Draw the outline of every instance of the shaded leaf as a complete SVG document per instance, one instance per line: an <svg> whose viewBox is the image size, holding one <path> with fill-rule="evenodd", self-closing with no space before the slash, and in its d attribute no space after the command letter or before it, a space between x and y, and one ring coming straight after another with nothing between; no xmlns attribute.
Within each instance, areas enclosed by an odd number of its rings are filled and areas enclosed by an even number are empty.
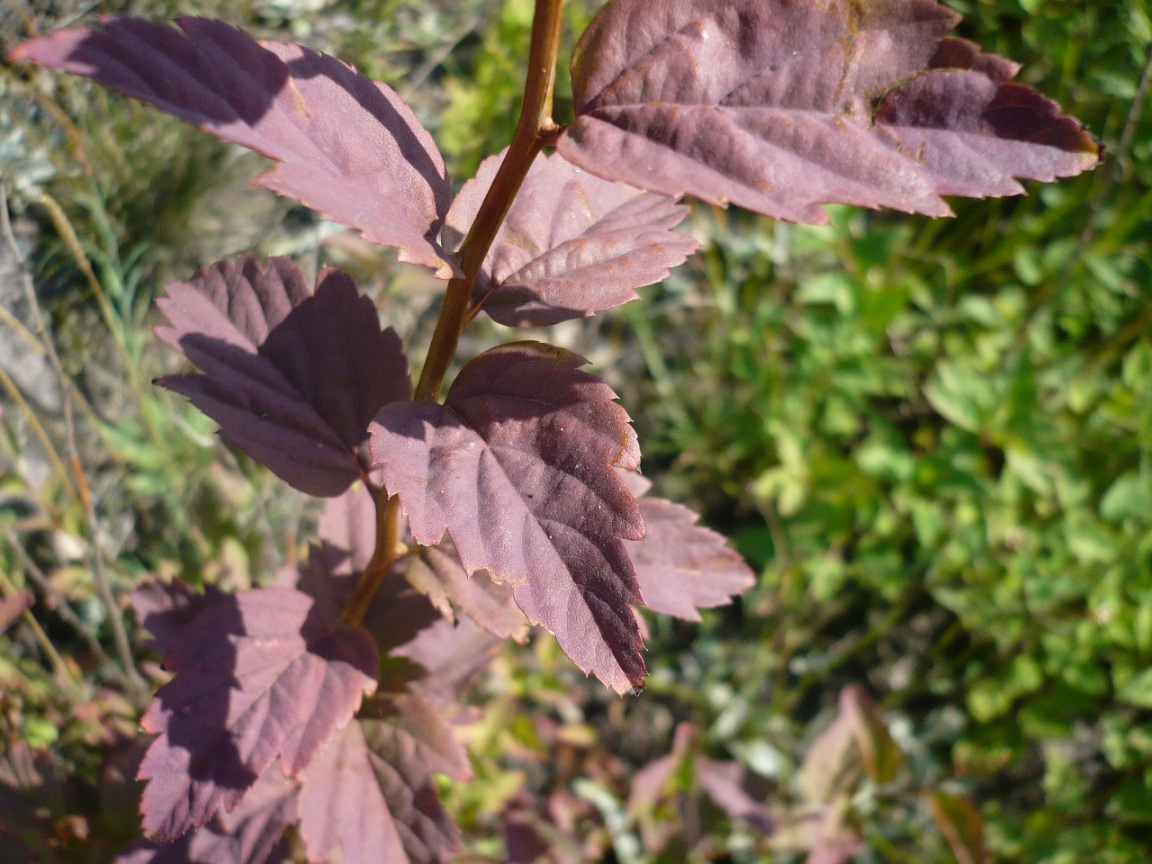
<svg viewBox="0 0 1152 864"><path fill-rule="evenodd" d="M491 350L471 361L456 378L444 405L408 402L385 406L373 423L371 448L390 493L398 494L416 540L434 545L448 529L465 570L487 569L496 581L514 583L516 601L531 621L552 630L566 654L585 672L592 672L619 693L641 685L645 672L638 629L630 606L641 599L622 539L640 539L643 529L639 507L613 467L636 468L640 459L634 432L610 388L578 367L586 362L572 353L526 341Z"/></svg>
<svg viewBox="0 0 1152 864"><path fill-rule="evenodd" d="M564 157L590 172L674 197L689 193L716 204L731 203L778 218L815 223L828 221L821 204L844 203L940 216L951 212L940 195L996 196L1022 193L1016 178L1047 180L1078 173L1097 164L1101 149L1076 120L1062 116L1056 105L1028 88L1007 82L1016 67L1006 59L979 54L969 42L941 41L960 16L933 0L799 3L782 0L614 0L602 10L577 45L572 64L576 118L557 145Z"/></svg>
<svg viewBox="0 0 1152 864"><path fill-rule="evenodd" d="M406 659L416 666L419 675L407 683L408 690L426 698L446 716L454 716L460 712L462 695L492 662L503 640L494 636L469 618L460 619L455 624L442 617L432 624L422 629L411 639L393 649L392 656ZM424 604L429 602L421 595L416 595Z"/></svg>
<svg viewBox="0 0 1152 864"><path fill-rule="evenodd" d="M325 861L339 848L344 863L391 861L421 864L442 861L459 847L459 831L439 802L432 774L441 773L462 780L471 775L467 756L450 727L430 703L416 695L374 699L366 706L360 721L348 725L304 773L300 802L301 832L311 860Z"/></svg>
<svg viewBox="0 0 1152 864"><path fill-rule="evenodd" d="M156 329L159 337L183 353L206 374L169 376L156 382L186 397L221 425L220 435L300 490L315 496L337 496L368 472L367 427L372 417L385 403L410 397L411 383L400 339L391 328L381 331L374 303L359 294L348 274L328 268L319 275L315 295L310 295L298 267L286 258L272 258L263 267L251 256L243 256L236 265L222 261L200 272L192 282L167 285L168 296L156 302L173 327Z"/></svg>
<svg viewBox="0 0 1152 864"><path fill-rule="evenodd" d="M689 209L662 197L585 173L555 154L535 160L492 245L475 288L474 299L490 317L504 325L522 327L548 325L593 314L637 298L636 290L667 277L670 269L684 262L700 245L694 238L669 230L683 220ZM447 217L449 237L464 238L504 158L504 153L484 160L476 177L463 186Z"/></svg>
<svg viewBox="0 0 1152 864"><path fill-rule="evenodd" d="M984 839L984 820L979 810L966 798L938 791L925 793L936 821L949 844L959 864L983 864L988 859Z"/></svg>
<svg viewBox="0 0 1152 864"><path fill-rule="evenodd" d="M377 652L371 637L363 630L330 623L314 612L312 599L298 591L274 587L246 591L205 608L164 654L165 664L176 676L159 691L141 722L146 731L160 734L141 764L140 778L149 780L141 803L146 834L163 843L194 827L205 824L221 806L230 810L277 757L282 759L285 772L294 776L354 714L363 696L376 688Z"/></svg>
<svg viewBox="0 0 1152 864"><path fill-rule="evenodd" d="M700 516L687 508L667 500L642 497L650 484L634 472L625 472L625 479L638 499L645 527L645 539L626 544L646 606L654 611L692 621L700 621L698 609L727 605L733 597L755 585L755 576L738 553L727 547L725 538L710 529L694 525Z"/></svg>
<svg viewBox="0 0 1152 864"><path fill-rule="evenodd" d="M154 580L140 584L130 593L130 601L139 622L155 637L146 644L162 656L177 646L182 631L203 610L219 602L228 600L228 595L211 584L206 585L203 593L197 591L182 580L175 579L170 582Z"/></svg>
<svg viewBox="0 0 1152 864"><path fill-rule="evenodd" d="M102 29L71 29L20 44L10 53L11 60L30 61L84 76L141 100L220 137L276 159L280 164L255 183L296 199L332 219L360 230L369 241L400 249L400 259L429 266L448 276L454 268L443 258L435 240L450 199L450 184L437 146L409 108L389 86L368 79L343 62L297 45L255 41L251 36L218 20L180 18L180 31L159 22L105 16Z"/></svg>
<svg viewBox="0 0 1152 864"><path fill-rule="evenodd" d="M362 483L356 483L341 495L326 501L317 530L317 536L323 542L348 553L347 567L340 572L362 574L374 553L377 529L375 504L370 490Z"/></svg>
<svg viewBox="0 0 1152 864"><path fill-rule="evenodd" d="M290 847L284 835L285 828L296 821L298 783L285 777L279 763L273 763L257 780L237 806L229 813L217 813L207 825L191 831L170 843L160 844L150 841L142 841L116 858L115 864L275 864L289 859Z"/></svg>
<svg viewBox="0 0 1152 864"><path fill-rule="evenodd" d="M458 607L482 627L500 638L523 637L528 623L522 612L515 604L511 586L493 582L485 571L478 571L470 576L454 555L454 550L449 550L444 545L425 547L419 555L413 557L406 572L407 580L427 597L447 619L455 621L453 606Z"/></svg>

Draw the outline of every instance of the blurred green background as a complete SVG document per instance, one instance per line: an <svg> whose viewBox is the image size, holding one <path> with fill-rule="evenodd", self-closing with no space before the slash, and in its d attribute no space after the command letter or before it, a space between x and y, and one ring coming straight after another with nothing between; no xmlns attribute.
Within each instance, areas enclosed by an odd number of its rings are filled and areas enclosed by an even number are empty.
<svg viewBox="0 0 1152 864"><path fill-rule="evenodd" d="M840 687L859 683L879 701L907 762L893 783L861 785L850 801L867 862L956 861L918 790L939 787L970 798L984 817L989 861L1046 864L1152 861L1152 279L1152 118L1146 110L1152 54L1152 3L1051 0L949 2L966 16L958 33L1024 64L1020 78L1057 100L1105 143L1108 159L1097 171L1002 201L953 201L956 219L935 220L833 207L833 225L814 229L698 206L686 227L706 246L640 303L545 335L592 357L633 416L658 493L692 506L734 542L761 576L756 589L697 625L650 618L650 689L641 699L620 700L578 674L548 639L509 649L475 695L486 715L469 733L477 779L444 791L475 855L502 861L502 825L509 803L564 790L587 805L587 861L804 860L800 852L767 852L747 825L710 810L678 841L652 842L653 813L628 802L628 781L638 768L669 752L676 724L692 723L701 754L739 761L764 783L767 803L793 801L806 747L830 721ZM133 729L139 708L107 595L118 601L145 574L168 573L238 588L267 577L306 546L316 517L311 505L212 438L213 424L147 382L176 367L151 336L151 301L164 282L246 249L346 265L405 336L417 362L435 318L439 286L268 193L244 188L263 164L151 110L68 77L6 65L0 78L0 169L23 261L5 250L0 342L23 348L0 359L0 600L32 586L38 603L0 637L0 726L8 753L22 739L84 790L52 799L57 848L100 861L133 836L132 816L101 802L107 751ZM533 4L527 0L297 0L73 2L11 1L0 10L2 47L96 13L206 14L337 54L397 88L437 138L457 184L511 137ZM22 271L33 278L69 381L61 388L37 342L34 316L18 285ZM566 52L597 5L569 0ZM480 326L464 350L520 337ZM699 780L682 770L666 789L694 796ZM73 819L85 820L92 839L77 847ZM129 621L130 652L147 657Z"/></svg>

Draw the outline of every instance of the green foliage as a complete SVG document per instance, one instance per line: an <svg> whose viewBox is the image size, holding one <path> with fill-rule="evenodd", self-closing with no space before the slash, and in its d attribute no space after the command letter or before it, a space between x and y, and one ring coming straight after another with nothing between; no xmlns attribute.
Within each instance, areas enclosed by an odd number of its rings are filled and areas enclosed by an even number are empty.
<svg viewBox="0 0 1152 864"><path fill-rule="evenodd" d="M1151 789L1148 708L1152 706L1152 414L1152 235L1148 234L1152 127L1137 89L1150 44L1147 5L1032 3L956 4L986 46L1027 60L1023 76L1069 104L1110 146L1111 163L1098 173L1004 202L956 202L957 219L935 223L839 209L830 228L799 228L731 213L697 220L709 243L697 273L667 282L645 310L632 315L656 383L641 439L670 471L668 492L703 503L734 531L742 551L765 568L762 595L743 604L742 649L731 648L735 689L751 704L796 711L837 682L866 680L925 737L946 716L959 720L929 750L939 767L973 782L990 821L990 846L1000 861L1143 860ZM771 734L750 719L735 734L745 748Z"/></svg>

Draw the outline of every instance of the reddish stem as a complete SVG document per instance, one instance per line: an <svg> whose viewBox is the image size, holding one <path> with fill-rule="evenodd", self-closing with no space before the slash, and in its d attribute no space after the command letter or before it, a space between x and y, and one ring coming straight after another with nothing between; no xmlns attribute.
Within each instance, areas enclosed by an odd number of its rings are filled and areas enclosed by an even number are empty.
<svg viewBox="0 0 1152 864"><path fill-rule="evenodd" d="M444 377L455 355L461 331L468 321L469 304L482 264L501 225L535 158L546 143L554 139L558 127L551 116L561 29L563 0L536 0L528 68L521 114L508 151L459 250L459 263L463 276L449 281L443 305L414 396L417 401L437 402ZM373 598L399 554L399 500L382 489L375 496L377 516L377 539L373 557L357 585L343 617L348 624L359 626Z"/></svg>

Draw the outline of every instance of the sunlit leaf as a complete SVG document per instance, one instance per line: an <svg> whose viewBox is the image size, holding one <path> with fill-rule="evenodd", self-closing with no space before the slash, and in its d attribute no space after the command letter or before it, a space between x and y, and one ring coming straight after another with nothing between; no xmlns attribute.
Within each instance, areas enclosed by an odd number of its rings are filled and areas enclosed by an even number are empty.
<svg viewBox="0 0 1152 864"><path fill-rule="evenodd" d="M700 245L692 237L669 230L682 220L689 210L663 197L588 174L556 155L536 158L491 247L473 295L490 317L502 324L521 327L547 325L574 318L585 317L636 298L636 290L665 278L671 268L683 263ZM465 184L448 214L447 225L453 235L462 238L470 227L504 157L504 153L483 161L476 178Z"/></svg>
<svg viewBox="0 0 1152 864"><path fill-rule="evenodd" d="M358 722L349 724L304 773L300 802L302 835L312 860L326 860L339 848L344 864L390 861L431 864L445 860L459 845L459 832L438 799L432 774L438 773L465 780L471 773L466 754L440 713L427 701L414 695L372 699Z"/></svg>
<svg viewBox="0 0 1152 864"><path fill-rule="evenodd" d="M289 859L290 845L284 836L285 828L296 821L297 782L286 777L278 763L274 762L255 783L231 813L219 813L206 825L191 831L170 843L158 844L151 841L142 841L116 859L115 864L276 864Z"/></svg>
<svg viewBox="0 0 1152 864"><path fill-rule="evenodd" d="M514 601L511 585L494 583L485 571L478 571L470 576L456 557L448 544L424 548L419 555L412 558L406 573L407 580L427 597L447 619L455 620L453 607L459 608L479 625L502 639L523 635L528 622Z"/></svg>
<svg viewBox="0 0 1152 864"><path fill-rule="evenodd" d="M399 496L414 536L422 543L436 544L448 529L465 570L487 569L495 580L515 584L515 599L528 618L555 633L562 648L583 671L592 672L620 693L641 685L644 673L639 632L631 607L641 599L623 541L642 537L643 526L637 503L614 469L638 467L639 451L628 418L605 383L578 368L585 361L569 352L535 343L516 343L486 352L467 365L455 380L444 405L398 402L383 409L372 426L372 453L382 468L387 489Z"/></svg>
<svg viewBox="0 0 1152 864"><path fill-rule="evenodd" d="M960 17L934 0L797 3L790 0L612 0L584 33L572 60L576 120L558 142L566 159L593 173L673 197L690 194L718 204L732 203L778 218L815 223L828 221L822 204L852 204L940 216L951 212L941 195L998 196L1022 193L1016 178L1047 180L1078 173L1097 164L1101 149L1077 121L1060 114L1058 106L1028 88L1006 81L1016 70L1008 60L979 54L969 43L941 42Z"/></svg>
<svg viewBox="0 0 1152 864"><path fill-rule="evenodd" d="M105 17L102 29L67 29L17 46L9 56L81 75L130 95L222 138L264 154L281 163L255 182L314 208L327 217L360 230L369 241L400 249L400 258L451 274L453 266L444 260L435 241L450 199L451 187L437 146L408 107L389 86L367 79L345 63L294 44L260 41L220 21L182 17L179 30L164 24L139 19Z"/></svg>
<svg viewBox="0 0 1152 864"><path fill-rule="evenodd" d="M649 482L633 472L624 472L624 478L638 499L645 527L644 540L627 543L645 605L654 611L692 621L700 621L699 609L727 605L735 595L741 594L755 584L755 576L737 552L727 547L725 538L709 529L694 524L700 516L687 508L667 500L645 497Z"/></svg>

